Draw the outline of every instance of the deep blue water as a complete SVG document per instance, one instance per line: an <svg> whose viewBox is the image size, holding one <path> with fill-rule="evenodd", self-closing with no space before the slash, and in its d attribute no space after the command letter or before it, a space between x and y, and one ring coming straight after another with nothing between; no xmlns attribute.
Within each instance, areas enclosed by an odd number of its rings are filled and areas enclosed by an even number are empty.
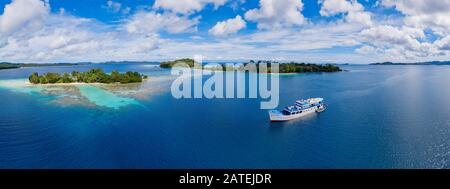
<svg viewBox="0 0 450 189"><path fill-rule="evenodd" d="M291 104L298 99L314 97L324 97L329 106L325 112L302 119L284 123L269 123L267 111L259 109L260 99L174 99L168 91L160 93L140 102L144 106L128 106L120 109L98 108L78 106L61 106L47 103L47 97L36 94L26 94L0 88L0 168L450 168L450 66L345 66L348 72L321 74L303 74L280 77L280 108ZM94 67L101 67L108 71L114 69L140 71L152 76L169 74L160 68L135 64L106 65L102 64L71 67L26 68L11 70L0 70L0 80L26 78L32 71L45 72L49 71L70 72L75 69L82 71Z"/></svg>

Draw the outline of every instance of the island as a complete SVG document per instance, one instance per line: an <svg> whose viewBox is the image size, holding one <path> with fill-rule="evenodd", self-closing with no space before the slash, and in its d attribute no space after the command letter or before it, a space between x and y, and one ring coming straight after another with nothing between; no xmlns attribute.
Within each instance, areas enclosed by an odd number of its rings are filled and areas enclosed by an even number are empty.
<svg viewBox="0 0 450 189"><path fill-rule="evenodd" d="M5 63L0 63L0 70L3 69L16 69L21 67L15 64Z"/></svg>
<svg viewBox="0 0 450 189"><path fill-rule="evenodd" d="M161 68L171 68L175 66L176 64L181 63L187 64L191 68L195 66L195 61L193 59L185 58L183 59L179 59L172 61L161 62L160 65Z"/></svg>
<svg viewBox="0 0 450 189"><path fill-rule="evenodd" d="M408 63L402 63L386 62L376 63L372 63L369 65L450 65L450 61L432 61L428 62L424 62Z"/></svg>
<svg viewBox="0 0 450 189"><path fill-rule="evenodd" d="M60 73L49 72L42 75L40 75L36 72L32 73L29 77L29 82L33 84L46 84L69 83L106 83L104 84L117 83L125 84L130 83L138 83L143 81L143 79L147 79L147 76L144 75L137 72L133 72L129 71L125 73L120 73L114 69L110 74L105 73L102 69L91 69L91 70L84 72L73 71L71 74L67 73L60 74Z"/></svg>
<svg viewBox="0 0 450 189"><path fill-rule="evenodd" d="M270 61L261 61L263 60L256 61L252 60L247 63L244 63L240 66L236 67L228 65L224 63L220 63L215 66L208 65L204 65L200 66L201 65L195 63L193 59L186 58L184 59L180 59L172 61L163 62L159 63L161 68L170 68L174 67L177 63L183 63L187 64L191 68L197 65L199 67L206 70L210 70L233 71L246 71L246 67L250 64L254 64L258 72L259 70L260 64L266 64L268 68L266 73L272 73L271 69L271 65L275 64L279 64L279 71L276 73L301 73L324 72L338 72L343 71L341 68L335 65L328 64L320 65L322 64L300 63L292 62L286 63L282 63Z"/></svg>
<svg viewBox="0 0 450 189"><path fill-rule="evenodd" d="M25 67L39 67L58 66L70 66L83 65L90 64L88 63L14 63L4 62L0 62L0 69L15 69Z"/></svg>

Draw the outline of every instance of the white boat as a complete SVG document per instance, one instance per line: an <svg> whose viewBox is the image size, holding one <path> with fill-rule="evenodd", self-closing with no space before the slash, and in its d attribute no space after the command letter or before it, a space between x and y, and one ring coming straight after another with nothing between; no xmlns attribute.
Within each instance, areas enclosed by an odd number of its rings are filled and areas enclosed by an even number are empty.
<svg viewBox="0 0 450 189"><path fill-rule="evenodd" d="M282 111L274 110L270 110L269 112L270 120L275 122L276 121L286 121L302 117L309 114L314 113L318 113L322 112L326 109L326 105L323 102L324 98L309 98L311 99L304 100L300 100L296 101L295 105L284 108Z"/></svg>

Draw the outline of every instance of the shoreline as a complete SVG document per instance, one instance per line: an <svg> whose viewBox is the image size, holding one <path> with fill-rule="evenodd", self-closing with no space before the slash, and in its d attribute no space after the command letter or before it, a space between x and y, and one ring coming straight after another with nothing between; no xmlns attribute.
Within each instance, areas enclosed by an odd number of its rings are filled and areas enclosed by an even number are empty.
<svg viewBox="0 0 450 189"><path fill-rule="evenodd" d="M50 83L44 84L38 83L40 84L34 84L29 81L30 80L25 79L23 80L26 80L25 83L28 86L69 86L86 85L95 85L100 86L100 85L104 86L121 85L137 84L140 84L148 80L148 78L144 78L146 79L142 79L142 82L128 83L123 84L119 82L113 83L97 83L99 82L91 83L78 82L64 83Z"/></svg>
<svg viewBox="0 0 450 189"><path fill-rule="evenodd" d="M329 72L298 72L280 73L276 73L258 72L248 72L248 73L264 74L269 75L289 76L294 75L308 74L313 73L336 73L348 71L349 70L341 70L343 71ZM218 70L212 69L205 69L195 68L191 68L191 69L199 71L204 71L219 72L246 72L248 71L244 70L224 70L216 69Z"/></svg>

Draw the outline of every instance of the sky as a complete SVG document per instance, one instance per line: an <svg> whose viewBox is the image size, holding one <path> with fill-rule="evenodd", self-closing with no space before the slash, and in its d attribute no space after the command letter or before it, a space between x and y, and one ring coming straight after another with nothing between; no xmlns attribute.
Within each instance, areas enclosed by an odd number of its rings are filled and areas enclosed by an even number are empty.
<svg viewBox="0 0 450 189"><path fill-rule="evenodd" d="M368 63L389 61L396 62L416 62L442 60L450 60L450 0L76 0L0 0L0 62L93 62L116 61L152 61L169 60L200 55L207 61L217 61L275 60L281 62L296 61L316 63Z"/></svg>

